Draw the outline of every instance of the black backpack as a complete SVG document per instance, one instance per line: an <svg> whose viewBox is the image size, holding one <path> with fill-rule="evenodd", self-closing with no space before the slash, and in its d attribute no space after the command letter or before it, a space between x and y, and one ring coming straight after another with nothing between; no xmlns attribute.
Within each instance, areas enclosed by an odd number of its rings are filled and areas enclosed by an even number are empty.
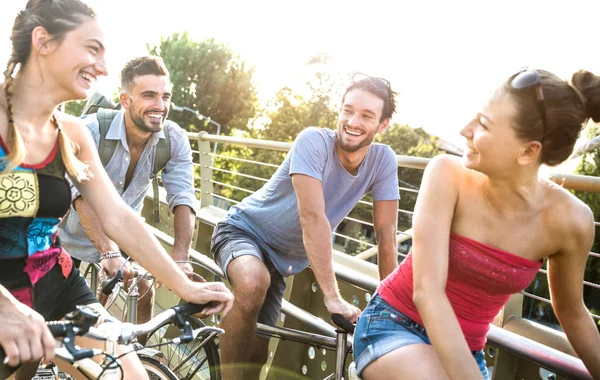
<svg viewBox="0 0 600 380"><path fill-rule="evenodd" d="M85 116L91 114L96 113L99 124L100 142L99 140L98 154L104 167L106 166L115 152L118 140L107 140L106 136L113 120L120 112L121 105L112 102L102 94L98 93L94 93L86 102L82 112L81 116ZM169 128L169 123L167 122L164 127L164 131L165 139L160 139L156 145L153 172L154 176L152 181L154 198L153 201L153 213L155 222L160 223L158 175L165 167L171 156L171 152Z"/></svg>

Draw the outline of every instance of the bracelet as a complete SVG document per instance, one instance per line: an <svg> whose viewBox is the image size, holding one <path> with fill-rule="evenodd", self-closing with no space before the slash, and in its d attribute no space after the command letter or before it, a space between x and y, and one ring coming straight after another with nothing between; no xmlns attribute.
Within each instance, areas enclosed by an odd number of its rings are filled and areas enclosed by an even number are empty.
<svg viewBox="0 0 600 380"><path fill-rule="evenodd" d="M101 254L100 255L100 261L104 260L104 259L121 257L121 252L117 251L111 251Z"/></svg>

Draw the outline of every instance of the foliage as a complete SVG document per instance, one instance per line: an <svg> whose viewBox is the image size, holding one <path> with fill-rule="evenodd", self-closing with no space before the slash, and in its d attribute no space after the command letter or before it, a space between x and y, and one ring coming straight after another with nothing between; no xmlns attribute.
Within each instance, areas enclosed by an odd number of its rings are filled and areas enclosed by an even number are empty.
<svg viewBox="0 0 600 380"><path fill-rule="evenodd" d="M80 100L78 101L71 101L64 103L64 112L71 115L79 117L80 116L85 104L85 100Z"/></svg>
<svg viewBox="0 0 600 380"><path fill-rule="evenodd" d="M252 127L246 135L255 139L291 142L304 129L309 126L337 129L337 104L339 100L334 91L339 88L340 78L328 73L325 65L327 57L319 56L312 59L308 64L315 66L307 82L308 94L302 94L287 87L280 89L260 115L253 120ZM415 129L405 125L394 124L389 127L384 134L378 137L377 141L389 145L399 155L415 155L423 157L432 157L440 153L435 144L435 139L421 129ZM339 237L335 240L343 246L346 252L352 254L362 251L368 247L365 243L375 244L373 228L364 224L346 220L338 227L337 232L351 237L357 241L348 240ZM277 165L283 161L285 154L281 152L228 146L221 154L229 156ZM235 162L230 159L218 159L214 166L228 170L265 179L271 178L276 169L269 166L263 166L252 163ZM265 183L255 179L218 171L214 173L217 181L231 184L244 189L257 190ZM422 170L399 168L399 176L402 188L417 189L421 182ZM371 224L372 218L372 206L360 202L348 216ZM225 197L239 201L249 194L230 187L223 186L218 189ZM401 209L412 211L417 194L402 190ZM410 213L399 213L399 229L404 230L410 228L412 222ZM371 198L368 194L363 200L372 204Z"/></svg>
<svg viewBox="0 0 600 380"><path fill-rule="evenodd" d="M227 46L210 39L200 42L194 42L186 32L174 34L166 38L161 38L158 44L147 46L150 54L161 56L169 70L173 87L173 95L172 100L174 104L195 110L222 125L221 134L230 134L233 129L245 130L249 119L255 115L258 102L253 80L254 68L246 63ZM183 113L171 112L170 118L189 131L207 130L211 133L216 133L215 126L196 119L191 113Z"/></svg>

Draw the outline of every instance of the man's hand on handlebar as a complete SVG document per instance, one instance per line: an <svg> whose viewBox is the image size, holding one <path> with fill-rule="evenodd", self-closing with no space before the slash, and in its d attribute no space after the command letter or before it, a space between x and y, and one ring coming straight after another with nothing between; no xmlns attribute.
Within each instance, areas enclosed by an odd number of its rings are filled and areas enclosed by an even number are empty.
<svg viewBox="0 0 600 380"><path fill-rule="evenodd" d="M358 308L345 301L340 295L336 297L328 300L325 300L327 309L330 315L337 314L341 314L344 318L353 323L357 323L356 322L362 311Z"/></svg>
<svg viewBox="0 0 600 380"><path fill-rule="evenodd" d="M0 346L3 348L8 359L8 364L13 367L26 362L36 362L43 358L47 361L51 361L54 357L55 340L46 325L42 316L30 308L18 301L10 295L5 297L4 294L0 296Z"/></svg>
<svg viewBox="0 0 600 380"><path fill-rule="evenodd" d="M134 271L131 267L129 262L126 262L126 258L122 257L109 258L102 260L101 263L106 278L110 278L114 277L117 271L121 269L123 277L123 286L127 289L135 275Z"/></svg>

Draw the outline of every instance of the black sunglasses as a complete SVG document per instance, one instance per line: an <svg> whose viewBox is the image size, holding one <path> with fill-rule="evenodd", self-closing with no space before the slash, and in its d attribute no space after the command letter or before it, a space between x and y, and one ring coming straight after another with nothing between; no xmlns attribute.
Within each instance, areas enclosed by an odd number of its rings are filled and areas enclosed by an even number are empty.
<svg viewBox="0 0 600 380"><path fill-rule="evenodd" d="M514 75L510 82L510 87L516 90L528 89L532 89L536 99L536 103L542 118L543 128L543 136L545 136L548 131L548 125L543 91L540 74L534 70L525 69Z"/></svg>

